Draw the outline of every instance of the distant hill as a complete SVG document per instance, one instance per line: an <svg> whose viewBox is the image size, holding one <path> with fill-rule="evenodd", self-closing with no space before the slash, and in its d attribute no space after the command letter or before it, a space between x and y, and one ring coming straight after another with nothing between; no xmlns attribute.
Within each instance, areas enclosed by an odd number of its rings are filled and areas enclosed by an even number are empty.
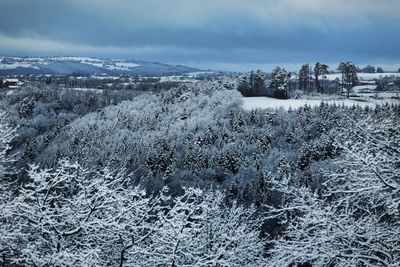
<svg viewBox="0 0 400 267"><path fill-rule="evenodd" d="M200 71L199 69L178 65L172 65L155 62L152 62L129 60L104 59L85 57L10 57L0 56L0 75L3 76L11 75L48 74L58 75L78 73L84 75L104 74L111 75L118 75L122 74L131 75L167 75L182 74Z"/></svg>

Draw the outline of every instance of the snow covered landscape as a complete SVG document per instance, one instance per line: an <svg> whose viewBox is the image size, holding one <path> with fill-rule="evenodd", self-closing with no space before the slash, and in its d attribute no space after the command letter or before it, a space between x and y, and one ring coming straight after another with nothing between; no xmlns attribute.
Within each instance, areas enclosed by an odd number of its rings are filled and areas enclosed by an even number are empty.
<svg viewBox="0 0 400 267"><path fill-rule="evenodd" d="M306 105L313 107L319 106L322 103L330 105L347 106L373 107L377 105L394 104L399 103L400 95L400 91L376 91L376 85L370 84L372 85L360 85L352 87L351 91L354 93L349 99L339 95L305 95L300 98L282 99L278 99L270 97L243 97L243 107L245 110L260 109L296 109Z"/></svg>
<svg viewBox="0 0 400 267"><path fill-rule="evenodd" d="M322 97L318 99L313 98L309 99L290 99L284 100L266 97L243 97L243 107L245 110L260 109L271 109L273 110L282 108L286 110L291 109L296 109L304 106L305 105L312 107L317 107L322 103L330 105L346 106L350 106L357 105L361 107L367 107L365 106L373 107L377 105L383 105L387 103L389 104L399 102L399 100L392 99L388 98L382 99L356 99L330 98L326 98Z"/></svg>
<svg viewBox="0 0 400 267"><path fill-rule="evenodd" d="M0 75L17 75L42 74L61 75L77 73L88 75L102 74L113 75L118 75L122 74L129 75L162 75L183 74L198 71L198 69L188 67L151 62L122 60L114 59L99 59L99 58L63 56L55 57L10 57L0 56Z"/></svg>
<svg viewBox="0 0 400 267"><path fill-rule="evenodd" d="M334 0L330 1L274 0L253 1L241 0L150 0L142 1L40 0L2 0L0 22L0 267L126 266L213 267L400 267L400 71L400 1Z"/></svg>
<svg viewBox="0 0 400 267"><path fill-rule="evenodd" d="M346 97L345 85L325 82L318 93L316 77L310 76L310 84L301 90L301 78L292 80L284 69L276 68L273 72L229 73L205 72L166 76L101 76L37 75L4 79L1 93L0 134L0 171L2 176L0 246L4 263L12 266L17 263L41 265L102 265L152 266L173 261L178 265L280 266L296 262L312 262L317 266L324 266L334 258L339 266L351 265L366 256L376 242L385 241L385 254L377 254L369 261L378 265L395 264L400 256L395 250L400 244L397 238L400 198L398 189L400 118L399 79L394 76L386 79L362 81L348 89L351 93ZM318 248L302 245L319 243Z"/></svg>

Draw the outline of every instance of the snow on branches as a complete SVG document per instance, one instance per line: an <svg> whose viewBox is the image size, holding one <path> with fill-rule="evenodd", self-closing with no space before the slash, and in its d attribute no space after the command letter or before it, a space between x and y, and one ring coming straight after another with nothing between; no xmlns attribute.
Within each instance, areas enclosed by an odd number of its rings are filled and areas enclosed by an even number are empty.
<svg viewBox="0 0 400 267"><path fill-rule="evenodd" d="M367 115L364 119L355 121L350 118L337 125L337 131L331 133L332 142L341 149L342 155L332 160L330 165L325 165L320 171L324 174L325 180L316 192L306 187L286 186L277 187L285 199L279 207L269 207L269 212L267 219L278 219L285 228L284 235L272 241L273 245L271 251L271 266L279 266L308 263L317 266L362 266L366 265L381 266L397 266L400 259L400 188L399 171L400 161L399 144L400 128L398 118L382 118Z"/></svg>
<svg viewBox="0 0 400 267"><path fill-rule="evenodd" d="M106 168L95 172L86 169L63 160L56 169L43 169L32 165L29 171L30 181L20 187L17 195L10 201L2 206L2 214L0 220L4 223L0 229L2 253L8 263L39 266L49 265L60 266L128 265L133 266L151 266L169 264L173 266L189 265L204 266L239 266L245 264L257 264L262 262L263 244L258 237L260 224L254 217L255 208L245 208L234 203L230 208L224 204L223 193L216 191L204 192L199 189L187 188L182 196L170 197L164 192L158 197L148 197L138 186L131 186L129 180L121 173L112 172Z"/></svg>

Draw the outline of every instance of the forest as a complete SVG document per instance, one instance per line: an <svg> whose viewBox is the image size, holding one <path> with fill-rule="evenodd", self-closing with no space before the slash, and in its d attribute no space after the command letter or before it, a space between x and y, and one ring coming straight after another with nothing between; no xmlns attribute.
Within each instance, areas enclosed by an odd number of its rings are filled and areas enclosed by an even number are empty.
<svg viewBox="0 0 400 267"><path fill-rule="evenodd" d="M214 76L191 83L164 83L154 80L142 87L89 90L74 90L74 86L62 87L56 81L29 81L25 86L15 90L3 90L0 95L0 263L5 266L398 266L400 259L400 101L372 107L350 106L323 103L314 107L305 105L298 109L256 109L249 111L242 109L243 77L228 83L225 77ZM274 97L285 98L287 94L278 91L287 87L283 69L275 69L276 77L283 77L283 84L267 84L278 90ZM257 86L246 84L255 91Z"/></svg>

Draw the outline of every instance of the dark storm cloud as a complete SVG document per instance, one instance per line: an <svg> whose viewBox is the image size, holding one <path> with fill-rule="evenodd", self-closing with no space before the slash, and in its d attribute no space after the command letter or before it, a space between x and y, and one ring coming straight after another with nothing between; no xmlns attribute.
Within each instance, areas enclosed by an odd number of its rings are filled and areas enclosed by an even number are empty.
<svg viewBox="0 0 400 267"><path fill-rule="evenodd" d="M196 62L254 63L277 62L288 62L295 63L319 60L331 62L349 59L365 62L377 60L391 62L400 60L400 37L399 33L400 19L397 13L400 3L394 0L375 1L365 0L338 0L334 1L302 0L284 0L280 1L268 0L205 0L201 1L169 0L102 1L86 0L0 0L2 13L0 17L0 50L10 54L80 54L111 57L125 57L149 60L158 60L177 63Z"/></svg>

